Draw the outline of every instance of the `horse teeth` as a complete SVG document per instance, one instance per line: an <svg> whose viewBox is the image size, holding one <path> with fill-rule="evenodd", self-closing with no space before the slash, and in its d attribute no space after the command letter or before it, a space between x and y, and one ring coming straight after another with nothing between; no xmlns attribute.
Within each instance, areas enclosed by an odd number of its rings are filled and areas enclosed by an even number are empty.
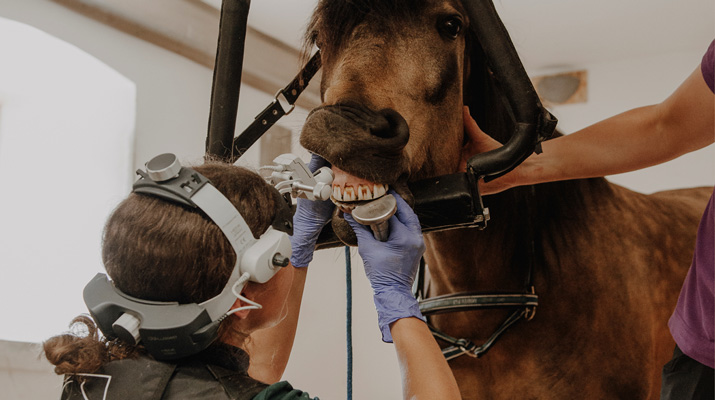
<svg viewBox="0 0 715 400"><path fill-rule="evenodd" d="M371 200L373 199L373 195L368 186L364 185L359 185L358 189L357 198L359 200Z"/></svg>
<svg viewBox="0 0 715 400"><path fill-rule="evenodd" d="M387 186L382 184L374 184L372 189L367 185L361 184L356 187L351 185L343 187L338 185L333 186L332 196L334 200L343 202L360 201L366 201L376 199L386 194Z"/></svg>
<svg viewBox="0 0 715 400"><path fill-rule="evenodd" d="M386 189L384 185L380 184L375 184L373 190L373 198L378 198L386 194Z"/></svg>
<svg viewBox="0 0 715 400"><path fill-rule="evenodd" d="M355 191L353 187L349 186L344 188L343 193L343 201L355 201L356 199Z"/></svg>

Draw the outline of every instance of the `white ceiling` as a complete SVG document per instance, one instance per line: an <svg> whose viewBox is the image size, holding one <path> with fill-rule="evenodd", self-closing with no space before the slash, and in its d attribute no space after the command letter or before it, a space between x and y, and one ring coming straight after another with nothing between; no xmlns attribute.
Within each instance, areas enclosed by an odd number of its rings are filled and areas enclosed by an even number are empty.
<svg viewBox="0 0 715 400"><path fill-rule="evenodd" d="M637 58L686 51L703 51L715 36L715 1L709 0L495 0L495 4L527 69L533 72L552 69L561 70L580 68L589 64L627 58ZM248 25L299 49L304 28L317 0L252 0ZM220 9L221 0L202 0Z"/></svg>

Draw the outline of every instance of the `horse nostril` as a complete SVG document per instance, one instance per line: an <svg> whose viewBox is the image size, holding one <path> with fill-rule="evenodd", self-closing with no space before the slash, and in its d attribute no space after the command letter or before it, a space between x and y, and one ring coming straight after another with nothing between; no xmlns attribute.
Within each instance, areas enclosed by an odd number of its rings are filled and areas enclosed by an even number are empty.
<svg viewBox="0 0 715 400"><path fill-rule="evenodd" d="M383 109L378 112L378 115L383 118L377 118L370 128L370 134L383 138L391 138L409 134L409 130L406 122L400 114L394 110L390 109Z"/></svg>
<svg viewBox="0 0 715 400"><path fill-rule="evenodd" d="M398 138L398 142L407 142L409 135L409 128L404 118L396 111L392 109L386 108L379 111L374 111L360 103L352 101L343 101L332 105L322 106L311 111L311 113L326 111L336 114L340 117L363 129L372 136L378 137L382 139L393 139Z"/></svg>

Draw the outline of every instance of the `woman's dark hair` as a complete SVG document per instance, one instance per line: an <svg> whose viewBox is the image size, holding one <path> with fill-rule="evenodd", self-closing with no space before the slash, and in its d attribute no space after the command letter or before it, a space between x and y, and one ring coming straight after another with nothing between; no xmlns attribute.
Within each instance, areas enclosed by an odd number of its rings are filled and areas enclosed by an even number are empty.
<svg viewBox="0 0 715 400"><path fill-rule="evenodd" d="M219 294L225 285L235 264L236 256L231 244L216 224L200 211L142 194L130 194L114 211L106 223L103 235L102 256L107 273L122 292L141 299L160 301L177 301L181 303L199 303ZM43 343L44 353L58 374L92 373L109 361L135 356L144 352L142 346L130 346L118 340L109 340L100 337L96 326L89 316L82 315L74 319L70 327L82 333L71 332L53 337ZM256 237L263 233L270 225L277 207L271 188L258 174L242 168L220 163L208 163L192 168L210 179L214 186L235 205ZM229 318L224 321L219 332L220 336L232 334L228 322L233 319Z"/></svg>

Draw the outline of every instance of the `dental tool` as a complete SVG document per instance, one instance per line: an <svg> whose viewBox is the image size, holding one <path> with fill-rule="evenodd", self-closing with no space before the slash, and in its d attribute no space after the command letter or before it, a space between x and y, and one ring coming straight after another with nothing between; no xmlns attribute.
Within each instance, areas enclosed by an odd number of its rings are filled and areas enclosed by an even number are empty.
<svg viewBox="0 0 715 400"><path fill-rule="evenodd" d="M390 193L375 200L358 205L352 210L351 214L355 221L363 225L369 226L373 232L374 237L380 241L387 241L389 234L389 218L393 216L397 209L397 205L395 197Z"/></svg>
<svg viewBox="0 0 715 400"><path fill-rule="evenodd" d="M287 153L276 157L273 161L274 165L260 167L263 169L272 171L271 175L265 179L278 190L282 194L290 193L291 196L295 198L301 197L310 200L329 200L332 193L332 183L334 178L334 174L329 167L321 167L315 173L311 173L308 167L297 155Z"/></svg>

